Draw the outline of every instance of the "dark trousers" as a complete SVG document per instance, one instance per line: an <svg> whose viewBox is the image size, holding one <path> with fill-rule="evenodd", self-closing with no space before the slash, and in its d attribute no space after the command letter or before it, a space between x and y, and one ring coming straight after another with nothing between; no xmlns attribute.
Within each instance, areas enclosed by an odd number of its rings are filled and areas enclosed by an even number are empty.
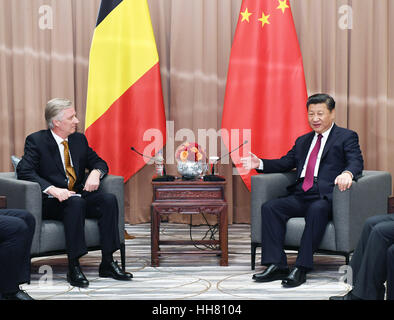
<svg viewBox="0 0 394 320"><path fill-rule="evenodd" d="M113 194L93 192L91 193L86 193L81 197L72 197L60 203L56 198L47 198L43 200L43 219L50 219L62 221L64 225L67 253L69 260L73 259L77 259L87 253L84 228L85 224L85 218L94 218L98 219L101 249L103 255L111 254L120 248L120 244L118 222L118 207L116 198Z"/></svg>
<svg viewBox="0 0 394 320"><path fill-rule="evenodd" d="M394 214L386 214L371 217L367 219L364 225L362 233L349 265L352 269L353 289L353 293L361 299L380 300L384 299L385 288L384 283L387 279L388 291L388 298L394 299L393 294L393 284L394 262L393 256L394 246Z"/></svg>
<svg viewBox="0 0 394 320"><path fill-rule="evenodd" d="M317 182L307 193L303 192L300 184L296 187L296 191L292 194L288 196L271 200L262 205L261 213L262 217L262 263L266 265L271 264L275 264L283 268L287 266L287 260L284 248L284 243L286 231L286 224L289 219L293 217L304 217L306 222L304 231L302 237L295 266L304 268L308 270L313 269L313 254L317 249L322 239L330 216L332 211L332 203L326 199L321 199L318 190Z"/></svg>
<svg viewBox="0 0 394 320"><path fill-rule="evenodd" d="M24 210L12 209L2 209L0 212L0 293L9 293L19 291L19 285L30 281L30 251L35 228L35 219L30 213Z"/></svg>

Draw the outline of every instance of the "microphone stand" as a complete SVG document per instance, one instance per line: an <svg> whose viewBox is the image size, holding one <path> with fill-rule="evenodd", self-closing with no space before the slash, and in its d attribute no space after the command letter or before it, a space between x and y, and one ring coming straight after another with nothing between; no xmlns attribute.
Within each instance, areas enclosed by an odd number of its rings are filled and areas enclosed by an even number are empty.
<svg viewBox="0 0 394 320"><path fill-rule="evenodd" d="M174 181L175 179L175 177L171 175L167 175L164 163L163 164L163 175L152 179L152 181ZM130 149L139 155L143 157L147 158L151 160L155 161L157 160L153 157L151 157L141 153L133 147L130 148Z"/></svg>
<svg viewBox="0 0 394 320"><path fill-rule="evenodd" d="M225 181L225 179L223 176L215 175L215 171L214 168L216 163L225 156L229 155L235 151L239 149L244 145L248 143L248 140L245 140L243 143L236 148L229 152L223 156L219 157L216 161L212 163L212 167L211 174L209 175L205 175L203 178L204 181Z"/></svg>

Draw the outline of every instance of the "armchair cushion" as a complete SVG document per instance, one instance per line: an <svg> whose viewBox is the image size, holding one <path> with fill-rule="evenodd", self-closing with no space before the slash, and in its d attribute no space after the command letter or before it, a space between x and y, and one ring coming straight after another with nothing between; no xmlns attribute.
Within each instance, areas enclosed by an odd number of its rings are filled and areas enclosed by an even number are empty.
<svg viewBox="0 0 394 320"><path fill-rule="evenodd" d="M301 217L291 218L287 223L286 227L285 246L288 247L298 247L301 241L301 239L305 226L305 219ZM323 250L334 251L336 250L335 241L335 228L333 222L329 221L327 225L325 233L320 244L319 248Z"/></svg>

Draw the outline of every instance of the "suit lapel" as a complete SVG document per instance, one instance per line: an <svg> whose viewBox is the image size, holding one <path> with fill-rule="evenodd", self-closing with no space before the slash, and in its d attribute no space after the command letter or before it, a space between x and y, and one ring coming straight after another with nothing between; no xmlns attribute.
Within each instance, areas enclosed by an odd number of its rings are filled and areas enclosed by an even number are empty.
<svg viewBox="0 0 394 320"><path fill-rule="evenodd" d="M47 142L50 153L50 155L58 168L60 172L66 176L63 164L61 158L58 146L50 130L47 130Z"/></svg>
<svg viewBox="0 0 394 320"><path fill-rule="evenodd" d="M336 139L337 129L336 131L337 126L334 124L329 135L322 154L320 162L321 161L323 161L324 157L327 155L328 151L333 143L334 143Z"/></svg>
<svg viewBox="0 0 394 320"><path fill-rule="evenodd" d="M304 141L302 144L302 158L303 156L300 167L299 165L298 168L298 177L300 176L304 165L308 154L309 149L313 139L315 132L313 131L306 136Z"/></svg>

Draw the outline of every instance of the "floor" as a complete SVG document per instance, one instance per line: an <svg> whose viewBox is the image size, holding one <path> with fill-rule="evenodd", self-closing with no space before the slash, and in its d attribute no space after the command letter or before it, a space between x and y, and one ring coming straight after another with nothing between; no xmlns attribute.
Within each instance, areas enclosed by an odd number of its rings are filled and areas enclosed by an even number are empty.
<svg viewBox="0 0 394 320"><path fill-rule="evenodd" d="M253 272L250 267L250 226L245 224L229 225L229 267L219 267L219 258L214 255L177 255L163 256L160 260L160 267L150 267L150 224L140 224L138 225L126 225L127 232L137 238L126 241L126 269L134 275L133 281L124 282L98 277L98 268L101 258L101 251L90 252L80 260L82 269L90 282L89 288L83 289L70 286L66 281L67 265L67 258L63 255L48 257L34 258L32 264L32 284L22 286L34 299L45 300L181 300L321 300L327 300L331 295L344 295L350 287L342 280L343 275L342 270L345 261L342 256L314 255L315 268L307 277L307 282L299 287L289 289L282 288L280 281L268 283L256 283L251 279L254 273L263 271L264 267L258 265ZM209 232L207 226L198 226L191 229L188 225L180 224L162 223L160 239L190 239L190 232L193 239L202 239ZM296 252L288 252L289 266L295 262ZM191 248L195 250L210 250L207 248ZM118 253L114 257L120 261Z"/></svg>

